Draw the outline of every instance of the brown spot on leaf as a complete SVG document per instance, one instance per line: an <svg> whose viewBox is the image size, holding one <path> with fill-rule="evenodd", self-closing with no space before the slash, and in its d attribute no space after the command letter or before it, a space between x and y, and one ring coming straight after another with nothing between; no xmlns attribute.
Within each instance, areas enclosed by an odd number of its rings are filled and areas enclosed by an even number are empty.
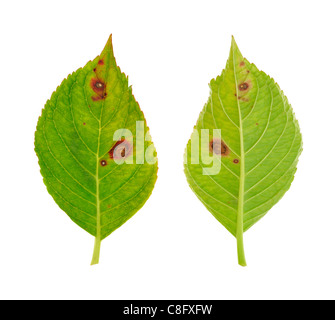
<svg viewBox="0 0 335 320"><path fill-rule="evenodd" d="M244 91L248 89L249 87L248 83L244 82L245 83L240 84L238 88L239 88L240 91Z"/></svg>
<svg viewBox="0 0 335 320"><path fill-rule="evenodd" d="M85 121L83 124L84 125L86 125Z"/></svg>
<svg viewBox="0 0 335 320"><path fill-rule="evenodd" d="M243 61L241 61L240 66L241 67L245 66L245 62Z"/></svg>
<svg viewBox="0 0 335 320"><path fill-rule="evenodd" d="M100 162L101 166L106 166L107 165L107 161L105 160L101 160Z"/></svg>
<svg viewBox="0 0 335 320"><path fill-rule="evenodd" d="M132 151L132 147L131 143L126 140L123 137L122 139L116 142L109 152L108 152L111 159L115 159L119 160L127 158L131 153Z"/></svg>
<svg viewBox="0 0 335 320"><path fill-rule="evenodd" d="M234 163L236 164L240 162L239 161L238 159L234 159L233 162Z"/></svg>
<svg viewBox="0 0 335 320"><path fill-rule="evenodd" d="M97 90L104 89L104 84L102 82L98 81L99 82L96 82L94 86L95 86L95 88L99 89Z"/></svg>
<svg viewBox="0 0 335 320"><path fill-rule="evenodd" d="M98 62L99 65L104 65L104 62L101 58Z"/></svg>
<svg viewBox="0 0 335 320"><path fill-rule="evenodd" d="M96 95L98 96L93 96L91 97L93 101L96 101L94 102L101 100L105 99L104 98L104 96Z"/></svg>
<svg viewBox="0 0 335 320"><path fill-rule="evenodd" d="M259 123L256 123L256 125L259 125Z"/></svg>
<svg viewBox="0 0 335 320"><path fill-rule="evenodd" d="M215 138L211 140L209 144L210 151L215 154L223 156L228 156L230 152L229 148L228 147L221 139Z"/></svg>
<svg viewBox="0 0 335 320"><path fill-rule="evenodd" d="M106 95L105 88L105 83L101 80L96 78L92 78L90 85L93 90L97 95L96 96L92 96L92 100L95 101L101 100L105 98L107 94Z"/></svg>
<svg viewBox="0 0 335 320"><path fill-rule="evenodd" d="M99 79L95 78L92 78L91 83L91 88L97 93L102 93L104 91L105 87L105 85L103 81Z"/></svg>

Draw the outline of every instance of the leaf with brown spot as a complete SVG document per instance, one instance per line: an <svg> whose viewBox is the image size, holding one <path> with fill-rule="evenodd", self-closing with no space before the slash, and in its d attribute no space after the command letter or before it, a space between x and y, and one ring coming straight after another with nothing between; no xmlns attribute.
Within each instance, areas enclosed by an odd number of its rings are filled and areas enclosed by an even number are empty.
<svg viewBox="0 0 335 320"><path fill-rule="evenodd" d="M185 152L185 172L189 185L203 204L228 231L236 237L237 241L238 260L240 265L246 265L243 243L243 233L265 215L281 198L289 188L294 177L299 156L302 149L302 139L298 123L291 107L280 88L271 78L251 64L243 57L233 38L230 53L226 68L218 77L210 82L210 98L201 113ZM229 150L228 156L223 156L210 144L202 142L202 134L209 142L215 129L221 131L221 136L215 139L222 140L222 145ZM213 148L217 152L210 152Z"/></svg>
<svg viewBox="0 0 335 320"><path fill-rule="evenodd" d="M152 142L147 139L140 150L136 150L137 138L141 140L149 131L143 114L133 95L126 76L120 70L116 63L113 52L111 36L101 54L65 79L47 102L38 121L35 137L35 148L39 161L43 178L49 192L62 210L78 225L95 237L95 244L92 264L98 263L101 241L132 217L144 204L152 192L157 176L157 162L153 158L150 163L136 163L137 156L150 148L155 159L155 152ZM122 138L132 145L123 151L122 146L118 148L118 159L108 154L119 139L114 140L114 135L119 129L122 134ZM140 131L136 130L138 121L144 124ZM138 131L141 137L137 136Z"/></svg>

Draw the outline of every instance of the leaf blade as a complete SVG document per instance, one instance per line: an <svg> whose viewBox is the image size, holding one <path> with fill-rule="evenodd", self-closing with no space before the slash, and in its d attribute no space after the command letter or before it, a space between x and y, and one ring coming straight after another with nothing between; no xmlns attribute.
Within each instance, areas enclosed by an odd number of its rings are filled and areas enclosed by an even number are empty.
<svg viewBox="0 0 335 320"><path fill-rule="evenodd" d="M230 52L226 67L218 77L210 82L210 97L203 109L197 122L195 129L187 145L185 153L185 173L190 187L211 213L231 233L237 238L239 264L246 265L243 246L243 233L247 230L268 212L281 198L289 188L294 177L298 159L302 149L302 141L298 123L294 116L293 111L286 98L275 81L244 59L233 37ZM227 148L225 154L216 154L211 143L215 143L215 138L210 134L211 142L205 146L208 152L212 152L213 161L219 161L221 169L218 175L203 175L203 170L205 166L200 159L199 164L191 161L202 156L200 149L194 151L198 157L192 156L192 139L199 139L202 130L214 130L221 129L221 147ZM210 159L209 155L206 159L207 166Z"/></svg>
<svg viewBox="0 0 335 320"><path fill-rule="evenodd" d="M151 194L157 177L157 161L140 163L135 162L137 155L137 122L144 123L140 132L143 137L149 132L144 116L128 85L128 79L117 66L113 52L111 36L101 54L65 79L48 100L39 119L35 135L35 150L38 157L42 176L48 191L62 210L78 225L96 238L92 264L99 263L100 242L134 215L144 204ZM150 139L145 139L144 150L151 148L155 161L155 149ZM115 156L119 152L119 158Z"/></svg>

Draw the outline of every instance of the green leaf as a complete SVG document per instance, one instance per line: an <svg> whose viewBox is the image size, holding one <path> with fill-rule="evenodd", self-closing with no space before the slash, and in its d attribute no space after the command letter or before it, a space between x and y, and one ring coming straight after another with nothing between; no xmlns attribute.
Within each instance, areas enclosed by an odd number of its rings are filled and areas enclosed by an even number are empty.
<svg viewBox="0 0 335 320"><path fill-rule="evenodd" d="M302 149L302 139L298 123L286 98L274 80L248 62L241 54L233 38L229 58L225 70L215 79L210 82L210 98L201 113L185 152L185 173L190 187L205 206L222 225L237 238L238 263L244 267L246 263L243 245L243 233L265 215L281 198L290 186L295 174L298 158Z"/></svg>
<svg viewBox="0 0 335 320"><path fill-rule="evenodd" d="M99 263L100 242L135 214L144 204L152 192L157 176L157 166L156 155L143 114L128 85L128 79L116 64L110 37L101 55L90 61L86 65L70 75L61 84L46 103L38 122L35 137L35 148L45 185L57 204L78 225L95 237L95 243L92 264Z"/></svg>

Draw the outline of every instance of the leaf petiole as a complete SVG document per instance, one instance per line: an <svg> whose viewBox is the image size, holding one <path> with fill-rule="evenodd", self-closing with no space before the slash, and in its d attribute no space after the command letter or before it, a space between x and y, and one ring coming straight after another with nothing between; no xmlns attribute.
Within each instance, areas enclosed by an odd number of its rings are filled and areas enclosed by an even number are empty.
<svg viewBox="0 0 335 320"><path fill-rule="evenodd" d="M243 238L243 232L239 234L237 234L237 245L238 261L239 265L243 266L243 267L247 266L246 260L245 257L244 249Z"/></svg>
<svg viewBox="0 0 335 320"><path fill-rule="evenodd" d="M99 263L100 251L101 241L100 237L96 237L95 240L93 255L91 263L91 265L94 265Z"/></svg>

